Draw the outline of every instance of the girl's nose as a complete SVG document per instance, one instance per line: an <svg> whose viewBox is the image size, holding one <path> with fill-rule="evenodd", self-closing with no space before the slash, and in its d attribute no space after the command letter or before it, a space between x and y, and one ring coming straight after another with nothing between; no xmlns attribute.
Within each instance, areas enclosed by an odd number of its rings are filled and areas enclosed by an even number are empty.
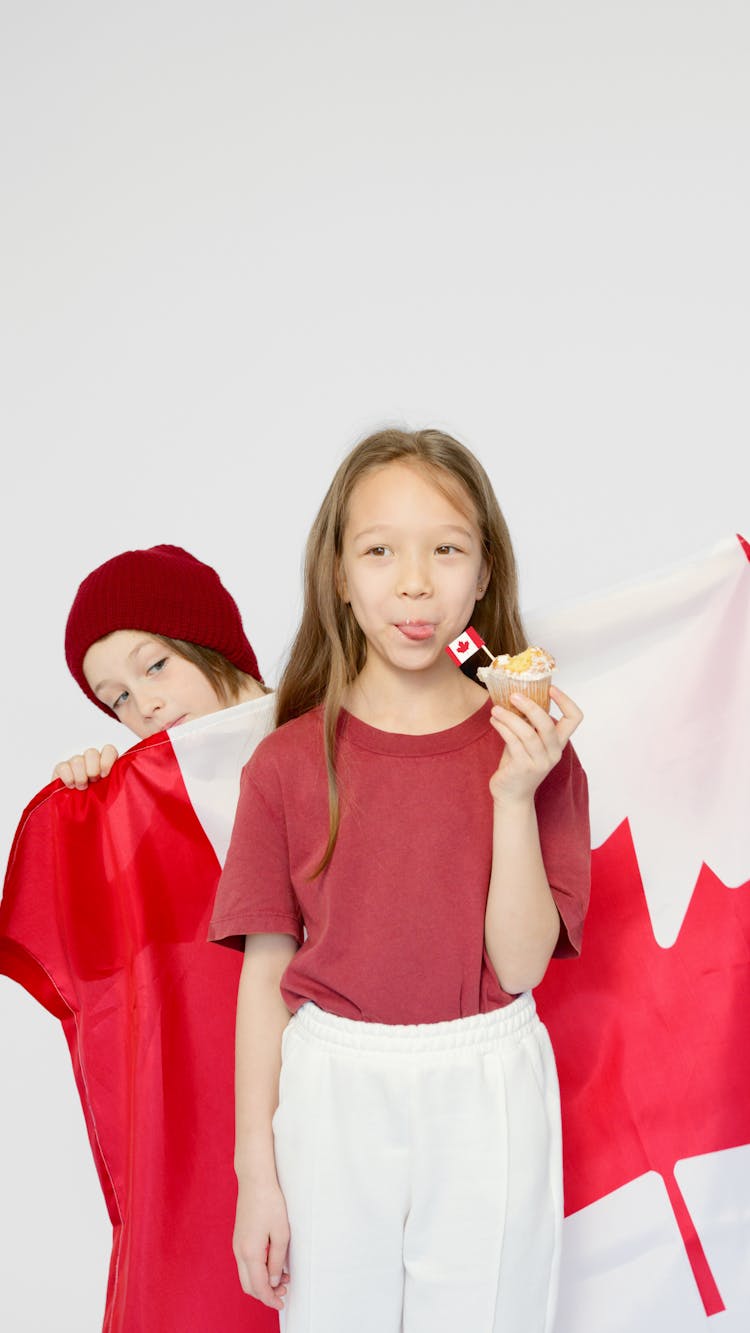
<svg viewBox="0 0 750 1333"><path fill-rule="evenodd" d="M135 696L136 705L142 717L146 720L150 720L161 712L164 706L164 701L161 695L156 691L144 687L139 690Z"/></svg>
<svg viewBox="0 0 750 1333"><path fill-rule="evenodd" d="M398 591L400 595L413 598L428 596L432 590L431 581L428 567L426 562L419 558L405 558L399 566Z"/></svg>

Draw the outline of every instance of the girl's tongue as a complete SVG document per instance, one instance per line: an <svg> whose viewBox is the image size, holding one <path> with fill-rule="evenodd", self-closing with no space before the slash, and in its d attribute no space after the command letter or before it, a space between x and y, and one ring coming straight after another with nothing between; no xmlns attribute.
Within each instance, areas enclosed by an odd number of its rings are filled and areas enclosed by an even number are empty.
<svg viewBox="0 0 750 1333"><path fill-rule="evenodd" d="M416 641L428 639L434 635L435 627L432 623L424 622L401 622L396 627L406 638Z"/></svg>

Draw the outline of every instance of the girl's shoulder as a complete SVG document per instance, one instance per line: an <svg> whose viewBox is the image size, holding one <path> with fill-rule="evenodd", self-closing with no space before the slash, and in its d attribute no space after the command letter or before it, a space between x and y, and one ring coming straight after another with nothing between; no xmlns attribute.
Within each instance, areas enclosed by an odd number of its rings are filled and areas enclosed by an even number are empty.
<svg viewBox="0 0 750 1333"><path fill-rule="evenodd" d="M263 780L272 775L282 776L292 772L298 773L312 761L319 763L322 756L323 720L321 705L285 723L266 736L258 745L243 772L258 780Z"/></svg>

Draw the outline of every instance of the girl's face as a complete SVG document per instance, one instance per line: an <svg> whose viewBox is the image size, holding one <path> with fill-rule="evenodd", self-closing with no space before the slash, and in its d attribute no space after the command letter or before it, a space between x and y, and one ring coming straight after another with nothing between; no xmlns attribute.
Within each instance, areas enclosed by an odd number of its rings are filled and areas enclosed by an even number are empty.
<svg viewBox="0 0 750 1333"><path fill-rule="evenodd" d="M445 494L418 468L397 460L361 477L352 492L343 537L339 588L368 640L368 672L374 664L373 655L391 667L413 673L443 662L450 667L443 648L465 629L486 584L489 571L477 522Z"/></svg>
<svg viewBox="0 0 750 1333"><path fill-rule="evenodd" d="M88 649L83 662L83 672L94 694L114 712L124 725L142 739L159 731L220 710L225 706L208 680L197 666L167 648L163 643L144 632L132 630L118 630L99 640Z"/></svg>

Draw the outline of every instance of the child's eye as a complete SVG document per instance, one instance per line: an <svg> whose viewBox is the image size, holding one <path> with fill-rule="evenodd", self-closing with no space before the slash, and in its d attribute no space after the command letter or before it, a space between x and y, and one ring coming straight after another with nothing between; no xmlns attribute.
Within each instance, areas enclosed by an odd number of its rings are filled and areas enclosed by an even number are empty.
<svg viewBox="0 0 750 1333"><path fill-rule="evenodd" d="M158 674L163 668L168 660L166 656L153 664L148 668L147 674Z"/></svg>
<svg viewBox="0 0 750 1333"><path fill-rule="evenodd" d="M126 702L129 696L127 691L123 691L114 701L111 706L112 709L115 710L121 705Z"/></svg>
<svg viewBox="0 0 750 1333"><path fill-rule="evenodd" d="M391 553L389 547L382 545L370 547L366 553L369 555L371 554L380 557Z"/></svg>
<svg viewBox="0 0 750 1333"><path fill-rule="evenodd" d="M457 553L459 549L456 545L447 544L442 544L435 549L438 554L450 554Z"/></svg>

